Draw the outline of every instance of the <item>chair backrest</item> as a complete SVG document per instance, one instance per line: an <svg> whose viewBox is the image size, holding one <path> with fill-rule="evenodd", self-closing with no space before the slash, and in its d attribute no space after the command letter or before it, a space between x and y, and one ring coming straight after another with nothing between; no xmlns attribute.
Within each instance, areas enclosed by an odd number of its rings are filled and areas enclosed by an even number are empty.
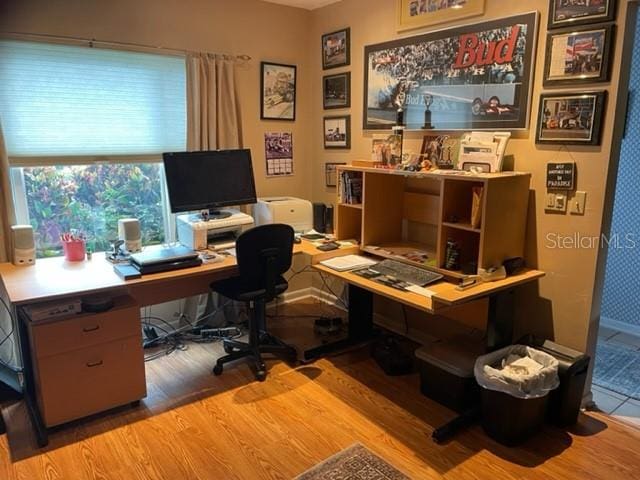
<svg viewBox="0 0 640 480"><path fill-rule="evenodd" d="M250 229L239 236L236 243L236 254L241 279L244 284L255 288L266 289L269 296L274 296L276 280L291 267L294 238L294 231L291 226L283 224L267 224Z"/></svg>

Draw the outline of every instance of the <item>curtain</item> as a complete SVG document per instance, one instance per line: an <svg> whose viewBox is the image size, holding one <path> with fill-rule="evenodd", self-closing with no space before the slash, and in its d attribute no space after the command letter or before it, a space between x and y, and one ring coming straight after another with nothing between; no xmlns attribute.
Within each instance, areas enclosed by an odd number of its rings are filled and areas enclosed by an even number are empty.
<svg viewBox="0 0 640 480"><path fill-rule="evenodd" d="M225 56L200 53L187 55L187 149L191 151L240 148L242 144L242 132L238 98L235 82L236 60ZM222 323L226 320L237 319L240 315L239 307L231 306L227 299L217 294L209 294L189 298L185 301L184 310L191 318L196 319L212 314L216 309L221 309L225 314L210 319L208 323L216 325Z"/></svg>
<svg viewBox="0 0 640 480"><path fill-rule="evenodd" d="M8 156L2 131L2 126L0 123L0 262L5 262L11 260L11 242L10 227L16 223L14 209L13 201L10 184Z"/></svg>
<svg viewBox="0 0 640 480"><path fill-rule="evenodd" d="M238 98L235 86L235 74L236 64L235 59L207 54L195 54L187 56L187 147L189 151L238 148L242 146L241 127Z"/></svg>

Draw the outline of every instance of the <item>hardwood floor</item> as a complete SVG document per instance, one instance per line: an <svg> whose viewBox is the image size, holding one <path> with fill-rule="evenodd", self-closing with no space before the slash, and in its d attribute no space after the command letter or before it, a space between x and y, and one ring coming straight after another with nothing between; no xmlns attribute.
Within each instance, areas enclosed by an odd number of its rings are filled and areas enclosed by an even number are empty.
<svg viewBox="0 0 640 480"><path fill-rule="evenodd" d="M227 479L289 479L354 443L360 442L414 479L640 479L640 431L600 414L587 413L570 433L547 426L541 435L519 448L509 449L489 440L477 425L442 447L431 442L431 430L453 417L453 412L419 394L419 376L387 377L369 357L366 348L294 368L275 360L268 362L269 376L264 383L255 382L247 364L228 367L219 378L209 373L220 346L190 344L188 351L179 351L147 364L148 395L137 408L124 408L65 426L52 433L49 447L37 450L22 402L6 405L3 411L9 434L0 436L0 479ZM305 306L296 305L286 308L289 313L306 312Z"/></svg>

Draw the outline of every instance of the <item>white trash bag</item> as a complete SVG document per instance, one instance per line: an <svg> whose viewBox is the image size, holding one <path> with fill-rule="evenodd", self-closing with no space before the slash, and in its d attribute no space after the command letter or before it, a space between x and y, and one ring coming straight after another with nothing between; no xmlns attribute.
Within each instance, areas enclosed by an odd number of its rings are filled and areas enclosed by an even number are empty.
<svg viewBox="0 0 640 480"><path fill-rule="evenodd" d="M506 393L517 398L530 399L543 397L550 391L558 387L559 383L558 370L558 360L547 353L522 345L512 345L477 358L474 369L475 378L479 385L487 389Z"/></svg>

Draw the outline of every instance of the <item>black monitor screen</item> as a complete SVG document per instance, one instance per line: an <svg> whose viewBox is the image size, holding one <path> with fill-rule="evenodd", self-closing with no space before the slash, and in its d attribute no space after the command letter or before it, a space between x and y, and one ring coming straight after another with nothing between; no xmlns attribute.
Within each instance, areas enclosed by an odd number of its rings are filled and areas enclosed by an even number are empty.
<svg viewBox="0 0 640 480"><path fill-rule="evenodd" d="M246 149L232 150L205 151L191 152L164 153L163 157L171 209L173 213L208 209L213 210L226 206L256 203L256 194L250 150Z"/></svg>

